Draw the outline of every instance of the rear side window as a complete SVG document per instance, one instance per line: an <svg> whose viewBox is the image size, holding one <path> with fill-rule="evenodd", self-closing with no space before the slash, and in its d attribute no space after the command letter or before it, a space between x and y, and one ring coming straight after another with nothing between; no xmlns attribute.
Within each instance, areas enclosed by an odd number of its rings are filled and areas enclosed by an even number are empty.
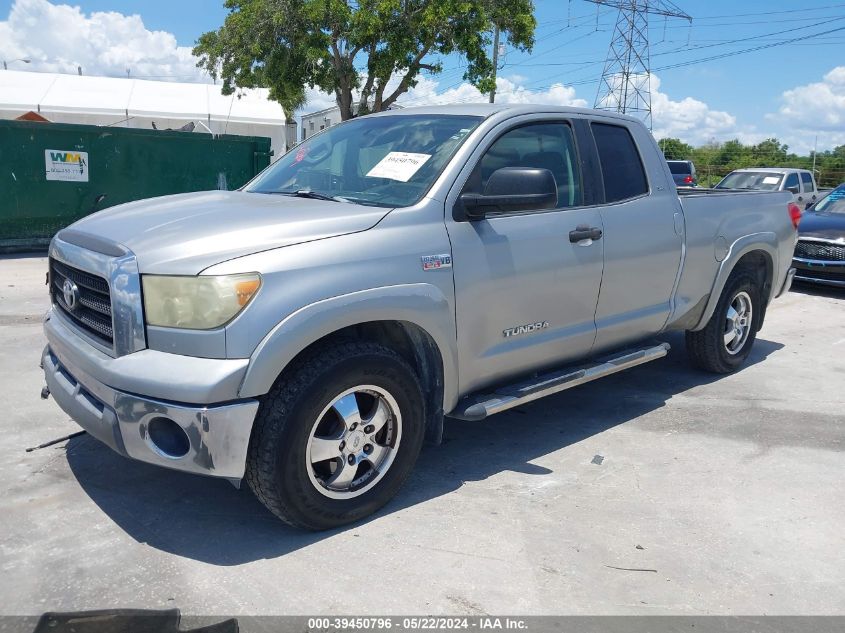
<svg viewBox="0 0 845 633"><path fill-rule="evenodd" d="M627 128L615 125L595 123L591 125L599 157L604 185L606 202L615 202L632 198L648 193L648 186L642 162L633 139Z"/></svg>
<svg viewBox="0 0 845 633"><path fill-rule="evenodd" d="M804 186L804 192L812 192L814 189L814 185L812 177L809 172L802 172L801 176Z"/></svg>

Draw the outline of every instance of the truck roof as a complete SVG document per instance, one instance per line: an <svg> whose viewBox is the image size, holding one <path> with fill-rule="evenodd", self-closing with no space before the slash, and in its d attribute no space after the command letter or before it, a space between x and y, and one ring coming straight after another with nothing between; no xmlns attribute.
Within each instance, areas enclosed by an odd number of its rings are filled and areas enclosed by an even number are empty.
<svg viewBox="0 0 845 633"><path fill-rule="evenodd" d="M604 117L610 117L632 122L640 122L638 118L614 112L587 108L539 104L475 103L468 103L464 104L436 105L417 106L385 111L373 114L368 116L401 116L413 114L430 114L480 116L486 118L501 112L507 112L513 115L548 113L592 115L598 114Z"/></svg>
<svg viewBox="0 0 845 633"><path fill-rule="evenodd" d="M752 167L750 168L741 168L733 170L735 172L754 172L777 173L802 172L809 172L809 170L800 168L790 168Z"/></svg>

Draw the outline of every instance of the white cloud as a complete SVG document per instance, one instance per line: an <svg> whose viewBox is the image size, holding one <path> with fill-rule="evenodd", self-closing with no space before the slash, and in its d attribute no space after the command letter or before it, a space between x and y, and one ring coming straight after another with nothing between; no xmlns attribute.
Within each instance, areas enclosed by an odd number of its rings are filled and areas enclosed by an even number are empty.
<svg viewBox="0 0 845 633"><path fill-rule="evenodd" d="M781 105L777 113L767 114L766 119L789 131L789 137L795 140L795 150L806 152L812 150L815 134L819 136L819 150L829 149L835 146L845 144L845 66L837 66L823 76L822 81L796 87L785 91L781 96Z"/></svg>
<svg viewBox="0 0 845 633"><path fill-rule="evenodd" d="M755 143L767 137L751 128L738 125L736 117L727 112L713 109L705 102L689 97L676 101L660 90L661 82L658 76L652 74L651 89L653 132L656 138L674 137L692 145L697 146L713 140L720 142L737 138L746 143Z"/></svg>
<svg viewBox="0 0 845 633"><path fill-rule="evenodd" d="M87 75L125 76L128 67L132 76L181 81L209 81L208 76L199 69L189 47L179 46L173 33L148 30L139 15L125 15L115 12L94 12L87 15L78 7L61 4L52 4L46 0L15 0L7 20L0 22L0 59L29 58L31 65L16 64L14 69L70 73L76 73L79 65Z"/></svg>
<svg viewBox="0 0 845 633"><path fill-rule="evenodd" d="M336 106L336 100L334 95L320 91L318 88L306 88L306 103L301 112L308 113L318 111Z"/></svg>
<svg viewBox="0 0 845 633"><path fill-rule="evenodd" d="M588 104L584 99L577 97L574 88L557 83L544 90L533 90L510 78L498 77L496 99L500 103L530 103L584 107ZM461 103L486 103L489 95L480 93L477 88L467 83L462 83L456 87L440 90L438 80L422 76L417 85L399 99L399 103L406 106L419 105Z"/></svg>
<svg viewBox="0 0 845 633"><path fill-rule="evenodd" d="M459 103L487 103L489 98L487 93L482 94L472 85L464 82L454 87L440 89L440 80L421 76L416 86L399 97L397 104L405 107L452 104ZM500 103L561 105L565 106L586 107L587 103L584 99L577 97L574 88L558 83L544 90L533 90L517 83L510 78L499 77L497 81L496 101ZM334 96L315 89L306 89L307 102L301 113L308 113L335 106ZM385 95L389 95L399 82L400 77L393 77L385 90ZM353 100L357 101L358 96L357 91Z"/></svg>

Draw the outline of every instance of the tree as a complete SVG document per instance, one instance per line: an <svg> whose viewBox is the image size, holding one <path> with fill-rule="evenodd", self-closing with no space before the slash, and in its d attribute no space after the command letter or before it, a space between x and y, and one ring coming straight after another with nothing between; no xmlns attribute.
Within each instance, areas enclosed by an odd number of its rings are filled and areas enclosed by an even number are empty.
<svg viewBox="0 0 845 633"><path fill-rule="evenodd" d="M421 72L439 73L443 68L436 57L457 53L467 61L463 78L485 93L494 88L494 67L488 52L491 28L495 25L514 48L530 52L534 41L535 22L532 0L224 0L229 13L220 29L202 34L193 51L200 59L197 65L223 81L223 94L230 94L237 88L268 87L271 99L279 102L288 118L305 103L305 87L317 87L334 95L343 120L354 117L353 97L358 90L358 114L386 109L418 82Z"/></svg>
<svg viewBox="0 0 845 633"><path fill-rule="evenodd" d="M667 160L689 160L693 151L693 147L676 138L663 138L658 143L664 155Z"/></svg>
<svg viewBox="0 0 845 633"><path fill-rule="evenodd" d="M788 146L780 143L779 139L773 138L769 138L751 147L751 153L755 161L760 165L785 165L788 160Z"/></svg>

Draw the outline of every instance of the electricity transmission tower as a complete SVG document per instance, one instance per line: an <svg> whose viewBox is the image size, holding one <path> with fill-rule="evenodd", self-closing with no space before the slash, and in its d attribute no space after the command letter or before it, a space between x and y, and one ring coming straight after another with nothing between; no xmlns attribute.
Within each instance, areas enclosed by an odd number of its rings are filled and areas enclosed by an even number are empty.
<svg viewBox="0 0 845 633"><path fill-rule="evenodd" d="M597 5L604 5L618 9L618 15L595 101L594 108L609 110L641 117L650 130L652 126L648 20L648 15L654 15L685 19L691 22L692 17L668 0L585 0Z"/></svg>

